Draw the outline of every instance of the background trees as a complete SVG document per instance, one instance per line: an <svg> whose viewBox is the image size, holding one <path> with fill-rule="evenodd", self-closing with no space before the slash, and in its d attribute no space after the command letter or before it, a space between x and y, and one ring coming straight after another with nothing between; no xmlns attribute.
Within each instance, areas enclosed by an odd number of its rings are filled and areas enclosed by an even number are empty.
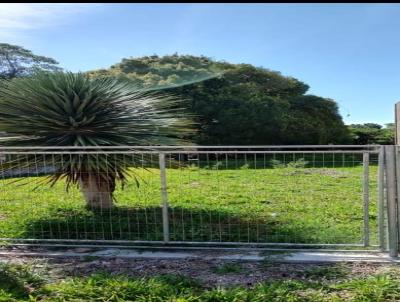
<svg viewBox="0 0 400 302"><path fill-rule="evenodd" d="M395 131L394 127L394 123L390 123L385 125L385 127L378 124L372 123L365 123L363 124L353 124L349 125L349 128L352 142L355 144L375 144L390 145L394 144Z"/></svg>
<svg viewBox="0 0 400 302"><path fill-rule="evenodd" d="M306 94L310 86L294 78L285 76L278 72L246 64L233 64L223 61L216 61L204 56L197 56L172 54L168 56L159 56L155 55L136 58L126 58L107 69L88 71L89 77L112 76L131 79L140 89L153 90L167 89L171 93L187 101L184 104L195 117L198 132L187 138L198 144L358 144L373 143L392 144L394 137L394 130L392 124L385 127L375 124L357 124L345 126L339 113L337 103L332 99ZM12 78L30 75L35 70L56 71L60 69L54 59L36 55L22 47L0 42L0 78Z"/></svg>
<svg viewBox="0 0 400 302"><path fill-rule="evenodd" d="M140 85L147 89L155 89L168 87L170 92L186 99L187 107L197 118L199 132L190 139L199 144L209 145L218 144L224 145L233 144L316 144L345 143L350 141L349 133L338 111L338 107L334 100L306 94L308 90L308 85L294 78L284 76L277 72L247 64L233 64L213 60L203 56L180 55L175 54L170 56L150 56L125 59L107 69L88 72L90 76L112 75L126 77L133 79Z"/></svg>
<svg viewBox="0 0 400 302"><path fill-rule="evenodd" d="M59 63L57 61L51 58L43 56L35 55L31 51L24 48L20 46L13 45L5 43L0 43L0 78L10 79L12 78L29 75L35 70L40 69L40 70L55 71L60 70L60 68L56 66Z"/></svg>

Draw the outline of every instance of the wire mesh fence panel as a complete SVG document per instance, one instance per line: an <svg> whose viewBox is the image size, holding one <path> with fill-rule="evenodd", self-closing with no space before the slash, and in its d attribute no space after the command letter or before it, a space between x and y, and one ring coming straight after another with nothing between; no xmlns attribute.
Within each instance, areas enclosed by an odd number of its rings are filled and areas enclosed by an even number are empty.
<svg viewBox="0 0 400 302"><path fill-rule="evenodd" d="M79 165L85 165L79 161L85 161L73 153L60 155L51 153L44 155L38 154L9 156L10 161L2 161L1 188L0 204L1 210L0 229L1 237L48 239L111 240L160 240L163 234L159 203L159 187L158 154L126 154L122 153L114 154L91 154L94 174L100 178L104 178L113 173L111 164L109 170L102 171L98 170L101 161L110 163L122 160L122 164L127 172L127 178L123 188L118 182L113 195L113 207L95 206L86 202L82 187L72 186L66 190L66 181L62 179L53 185L48 183L48 177L54 169L62 169L70 160L77 160ZM6 169L6 165L10 165L10 162L18 162L25 158L30 160L26 167ZM84 179L88 177L89 172L79 171L79 178ZM91 189L98 190L100 194L108 192L107 187ZM96 193L89 188L88 194ZM55 157L58 161L51 161ZM37 158L42 156L41 161Z"/></svg>
<svg viewBox="0 0 400 302"><path fill-rule="evenodd" d="M27 239L94 240L166 241L225 243L350 244L379 245L378 160L379 146L350 148L330 146L299 147L295 148L287 146L257 148L199 147L195 149L182 147L138 147L90 149L0 149L3 158L0 162L0 238ZM160 168L160 152L166 168L166 191L161 195ZM163 218L162 197L170 203ZM166 220L169 233L166 238Z"/></svg>
<svg viewBox="0 0 400 302"><path fill-rule="evenodd" d="M262 243L362 244L364 239L363 194L363 153L342 154L328 153L299 154L289 153L278 153L215 154L211 153L191 154L193 158L184 161L179 158L177 167L168 169L169 197L170 203L171 239L179 241L204 241ZM370 173L369 215L370 239L372 244L377 244L377 156L370 156ZM176 161L179 155L170 154L171 161Z"/></svg>

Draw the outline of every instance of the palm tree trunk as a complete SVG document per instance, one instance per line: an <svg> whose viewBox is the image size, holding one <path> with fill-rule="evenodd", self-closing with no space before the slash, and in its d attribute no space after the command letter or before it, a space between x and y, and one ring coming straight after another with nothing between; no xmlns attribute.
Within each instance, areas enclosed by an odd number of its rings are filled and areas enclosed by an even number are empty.
<svg viewBox="0 0 400 302"><path fill-rule="evenodd" d="M110 183L103 179L98 175L93 174L89 174L88 177L80 181L80 187L85 199L88 208L93 209L108 209L113 207L113 187Z"/></svg>

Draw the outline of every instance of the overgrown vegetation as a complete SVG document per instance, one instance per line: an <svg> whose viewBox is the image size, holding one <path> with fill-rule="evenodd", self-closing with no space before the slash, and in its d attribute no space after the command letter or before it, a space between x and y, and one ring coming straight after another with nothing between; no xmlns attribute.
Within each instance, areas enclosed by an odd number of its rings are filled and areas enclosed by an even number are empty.
<svg viewBox="0 0 400 302"><path fill-rule="evenodd" d="M322 279L288 279L263 282L251 287L235 287L225 288L221 287L205 288L197 280L179 275L163 275L144 278L137 278L107 273L96 273L88 276L74 277L66 277L61 280L45 279L31 272L32 268L12 265L0 265L0 301L9 302L37 301L50 302L104 301L115 302L141 301L210 302L236 302L240 301L263 302L267 301L282 302L292 301L297 302L381 302L398 301L400 297L400 278L396 271L376 274L366 277L354 277L350 279L336 278L332 280ZM324 267L324 274L334 268Z"/></svg>
<svg viewBox="0 0 400 302"><path fill-rule="evenodd" d="M19 299L23 300L28 298L31 292L44 284L46 279L43 275L43 271L38 270L35 266L31 265L21 265L2 263L0 261L0 301L3 302L12 301L15 299Z"/></svg>

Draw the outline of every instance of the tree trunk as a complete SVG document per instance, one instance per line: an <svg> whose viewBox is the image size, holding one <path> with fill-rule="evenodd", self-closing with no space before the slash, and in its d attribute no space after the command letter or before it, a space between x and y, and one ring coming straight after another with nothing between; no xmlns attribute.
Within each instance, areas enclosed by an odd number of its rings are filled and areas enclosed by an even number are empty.
<svg viewBox="0 0 400 302"><path fill-rule="evenodd" d="M80 187L85 199L88 208L93 209L108 209L113 207L113 200L112 195L113 191L112 188L115 187L99 176L93 174L89 174L88 177L80 181Z"/></svg>

